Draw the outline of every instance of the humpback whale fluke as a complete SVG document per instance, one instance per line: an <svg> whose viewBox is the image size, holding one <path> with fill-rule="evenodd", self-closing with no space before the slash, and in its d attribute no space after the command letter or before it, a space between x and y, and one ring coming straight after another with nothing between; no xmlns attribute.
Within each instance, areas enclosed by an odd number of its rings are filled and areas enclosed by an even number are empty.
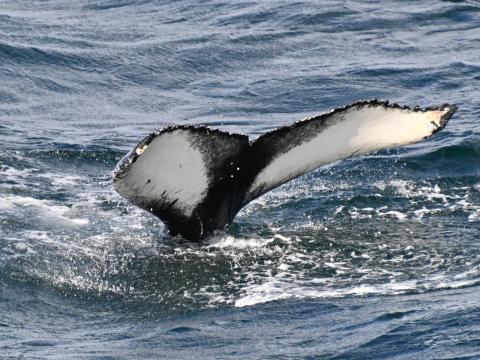
<svg viewBox="0 0 480 360"><path fill-rule="evenodd" d="M233 219L240 209L255 198L292 179L330 162L387 148L411 144L422 140L443 129L456 110L457 106L447 104L430 108L409 107L376 100L371 100L351 104L320 115L304 119L293 124L268 132L250 143L246 135L233 134L200 126L181 126L169 127L145 137L118 163L114 172L113 185L118 193L136 205L150 212L164 221L171 234L180 235L189 240L200 240L216 230L225 228Z"/></svg>

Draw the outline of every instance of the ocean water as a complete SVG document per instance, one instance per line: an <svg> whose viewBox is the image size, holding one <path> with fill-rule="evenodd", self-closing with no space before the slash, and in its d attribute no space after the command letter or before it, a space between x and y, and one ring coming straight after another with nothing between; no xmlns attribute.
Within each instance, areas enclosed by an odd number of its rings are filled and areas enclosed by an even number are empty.
<svg viewBox="0 0 480 360"><path fill-rule="evenodd" d="M480 359L480 3L476 1L350 1L192 1L102 0L0 1L0 359ZM243 209L229 229L198 245L165 235L163 223L120 198L111 187L111 173L117 161L145 134L171 124L202 124L255 137L276 127L356 101L373 97L409 105L458 104L459 110L442 132L425 142L343 161L317 170L268 193Z"/></svg>

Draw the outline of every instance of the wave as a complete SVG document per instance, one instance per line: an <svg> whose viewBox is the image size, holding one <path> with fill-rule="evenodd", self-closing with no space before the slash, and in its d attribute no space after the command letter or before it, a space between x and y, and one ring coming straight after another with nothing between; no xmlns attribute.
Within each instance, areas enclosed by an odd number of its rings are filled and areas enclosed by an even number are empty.
<svg viewBox="0 0 480 360"><path fill-rule="evenodd" d="M103 66L102 64L98 59L87 56L82 56L78 54L63 52L51 49L43 49L34 46L12 45L4 42L0 42L0 64L11 65L17 65L21 64L32 65L45 65L57 67L66 67L76 69L89 69Z"/></svg>
<svg viewBox="0 0 480 360"><path fill-rule="evenodd" d="M402 157L402 162L405 166L405 170L415 171L416 173L434 177L448 178L451 177L461 177L465 178L466 184L470 184L475 183L476 179L480 174L480 142L466 140L460 144L443 146L431 151L420 154Z"/></svg>
<svg viewBox="0 0 480 360"><path fill-rule="evenodd" d="M459 144L454 145L442 146L442 147L421 155L419 156L406 157L406 161L413 160L422 160L426 162L435 162L448 161L446 162L454 161L460 163L464 162L469 164L473 161L474 162L480 162L480 139L477 141L465 141Z"/></svg>
<svg viewBox="0 0 480 360"><path fill-rule="evenodd" d="M121 8L132 6L136 7L143 6L152 2L152 0L145 0L141 1L137 0L128 0L116 1L108 0L104 0L91 4L85 5L82 7L86 10L101 11L111 10L115 10Z"/></svg>

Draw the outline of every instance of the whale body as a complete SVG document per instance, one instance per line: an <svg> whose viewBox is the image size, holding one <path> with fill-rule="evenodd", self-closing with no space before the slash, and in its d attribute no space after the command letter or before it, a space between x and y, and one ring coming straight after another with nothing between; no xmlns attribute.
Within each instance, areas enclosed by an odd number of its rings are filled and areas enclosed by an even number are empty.
<svg viewBox="0 0 480 360"><path fill-rule="evenodd" d="M254 199L274 188L305 173L334 161L383 149L411 144L427 138L444 128L458 107L448 104L426 108L401 106L387 101L370 100L354 103L268 132L251 142L246 135L233 134L202 126L179 126L169 127L148 135L120 160L113 173L113 186L119 194L134 204L160 218L172 235L179 235L191 241L201 240L216 230L223 230L231 223L240 209Z"/></svg>

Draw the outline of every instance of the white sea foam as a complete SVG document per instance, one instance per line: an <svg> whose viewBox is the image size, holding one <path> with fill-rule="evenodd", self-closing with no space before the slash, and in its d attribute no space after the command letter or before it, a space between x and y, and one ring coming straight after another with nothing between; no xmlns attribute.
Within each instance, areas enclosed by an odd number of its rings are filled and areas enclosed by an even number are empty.
<svg viewBox="0 0 480 360"><path fill-rule="evenodd" d="M35 168L18 169L13 167L6 166L6 167L0 169L0 177L3 179L14 183L14 185L6 184L1 185L4 187L16 187L25 188L31 186L43 186L40 182L45 180L48 181L51 186L57 187L71 187L76 185L85 180L85 178L81 176L69 174L65 174L56 172L45 172Z"/></svg>
<svg viewBox="0 0 480 360"><path fill-rule="evenodd" d="M342 288L326 287L317 286L319 281L312 282L290 281L284 281L278 277L258 285L253 285L245 288L242 295L235 299L234 306L239 307L251 306L272 301L282 300L292 298L296 299L315 298L319 299L324 298L340 298L350 296L381 295L395 295L402 294L414 291L419 292L447 289L459 288L474 285L480 283L480 279L476 278L467 280L451 278L447 278L437 281L410 280L400 281L392 281L387 283L373 284L360 284L349 287ZM480 271L477 268L477 276ZM322 282L329 282L326 279Z"/></svg>
<svg viewBox="0 0 480 360"><path fill-rule="evenodd" d="M24 238L32 240L39 241L46 243L53 243L54 241L52 235L52 234L47 231L35 230L27 230L22 233L22 234Z"/></svg>
<svg viewBox="0 0 480 360"><path fill-rule="evenodd" d="M28 176L34 171L37 169L25 169L21 170L11 167L4 167L6 168L0 170L0 175L1 175L9 180L11 180Z"/></svg>
<svg viewBox="0 0 480 360"><path fill-rule="evenodd" d="M256 238L248 239L239 239L232 236L220 236L218 237L214 237L209 240L209 247L216 248L233 248L240 249L257 248L261 248L274 241L274 238L262 239L254 239Z"/></svg>
<svg viewBox="0 0 480 360"><path fill-rule="evenodd" d="M66 175L57 173L47 172L48 173L42 173L37 175L40 177L46 179L53 185L56 186L69 187L77 185L80 182L85 179L83 177L71 175Z"/></svg>
<svg viewBox="0 0 480 360"><path fill-rule="evenodd" d="M215 248L226 249L224 248L238 249L263 248L277 239L286 243L289 243L293 240L289 237L287 237L280 234L276 234L271 238L246 238L248 239L238 238L227 235L222 235L215 237L210 238L208 247Z"/></svg>
<svg viewBox="0 0 480 360"><path fill-rule="evenodd" d="M462 211L467 215L469 221L476 221L480 210L480 204L472 203L469 192L473 189L469 187L448 188L448 192L444 192L438 184L431 185L423 184L418 184L412 181L398 180L388 181L390 182L381 181L377 182L373 185L383 192L389 189L393 189L397 194L410 200L409 207L402 209L392 209L385 205L381 205L377 207L369 207L359 208L355 206L348 207L344 205L339 206L334 212L333 216L347 212L352 219L366 219L373 218L374 216L394 218L398 220L415 219L421 221L426 217L456 211Z"/></svg>
<svg viewBox="0 0 480 360"><path fill-rule="evenodd" d="M476 222L480 220L480 209L477 209L476 211L470 214L469 213L468 220L470 222Z"/></svg>
<svg viewBox="0 0 480 360"><path fill-rule="evenodd" d="M388 216L397 218L399 220L404 220L407 216L407 215L401 212L397 211L390 210L392 211L382 212L378 212L378 215L381 216Z"/></svg>
<svg viewBox="0 0 480 360"><path fill-rule="evenodd" d="M72 218L67 216L70 211L70 207L55 204L53 201L24 196L13 195L0 195L0 209L8 210L14 208L32 209L41 213L39 215L45 215L70 222L79 225L83 225L88 224L89 220L85 219Z"/></svg>

